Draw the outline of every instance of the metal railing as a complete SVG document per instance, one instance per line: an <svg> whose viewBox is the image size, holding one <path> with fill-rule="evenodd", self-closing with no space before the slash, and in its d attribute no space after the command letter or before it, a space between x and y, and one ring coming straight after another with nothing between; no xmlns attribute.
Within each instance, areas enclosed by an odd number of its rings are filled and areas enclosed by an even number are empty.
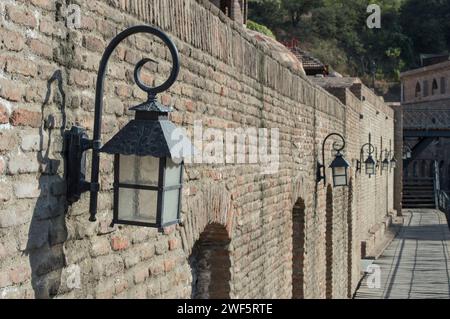
<svg viewBox="0 0 450 319"><path fill-rule="evenodd" d="M437 161L435 161L434 164L434 183L435 195L436 207L443 212L444 212L447 218L447 221L450 228L450 197L445 191L441 190L440 185L440 172L439 165Z"/></svg>

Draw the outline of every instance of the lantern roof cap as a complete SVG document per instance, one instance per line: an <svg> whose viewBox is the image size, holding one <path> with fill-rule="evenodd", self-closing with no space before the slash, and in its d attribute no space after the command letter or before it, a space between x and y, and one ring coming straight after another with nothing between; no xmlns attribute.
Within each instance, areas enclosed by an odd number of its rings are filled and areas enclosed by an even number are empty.
<svg viewBox="0 0 450 319"><path fill-rule="evenodd" d="M369 155L365 162L367 164L375 164L375 160L373 159L372 155Z"/></svg>
<svg viewBox="0 0 450 319"><path fill-rule="evenodd" d="M169 107L162 104L157 101L156 97L152 96L154 97L149 97L149 99L145 102L133 107L130 107L129 110L138 111L154 112L163 113L168 113L173 111L172 107Z"/></svg>
<svg viewBox="0 0 450 319"><path fill-rule="evenodd" d="M339 151L336 155L335 159L332 162L329 167L332 168L347 168L351 166Z"/></svg>
<svg viewBox="0 0 450 319"><path fill-rule="evenodd" d="M183 129L179 128L166 118L161 119L149 120L143 120L135 119L131 121L101 148L101 152L112 154L147 156L151 156L160 158L165 157L171 157L174 161L183 159L194 155L195 150L190 140L186 135Z"/></svg>

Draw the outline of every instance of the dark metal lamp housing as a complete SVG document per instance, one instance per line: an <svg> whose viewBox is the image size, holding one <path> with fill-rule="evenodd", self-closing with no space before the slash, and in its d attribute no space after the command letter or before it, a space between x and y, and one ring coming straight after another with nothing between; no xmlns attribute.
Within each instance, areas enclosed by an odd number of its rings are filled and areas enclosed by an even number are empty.
<svg viewBox="0 0 450 319"><path fill-rule="evenodd" d="M382 161L382 169L383 171L387 171L389 168L390 162L387 157Z"/></svg>
<svg viewBox="0 0 450 319"><path fill-rule="evenodd" d="M341 153L341 152L345 147L345 140L343 136L337 133L332 133L327 136L324 140L322 145L322 163L319 162L317 164L317 183L324 179L324 185L326 185L326 178L325 167L323 163L325 163L325 146L326 142L330 137L335 136L339 137L342 141L342 146L338 147L336 143L333 143L333 149L337 152L335 158L329 166L332 170L333 182L334 187L344 186L348 186L348 169L350 165L345 159Z"/></svg>
<svg viewBox="0 0 450 319"><path fill-rule="evenodd" d="M193 153L193 147L185 135L167 118L171 109L157 102L156 95L168 89L175 81L179 72L179 59L176 47L166 34L158 29L148 26L135 26L125 30L114 38L106 49L101 61L97 80L95 114L94 139L88 140L85 130L74 126L66 135L67 179L67 198L70 203L77 201L83 192L90 191L90 221L96 221L99 169L99 152L114 154L114 203L113 224L122 224L162 228L180 222L181 191L183 179L183 158ZM102 147L100 146L103 85L107 63L113 51L119 43L129 36L139 32L149 33L159 37L168 47L171 53L173 66L169 78L161 85L154 88L146 86L140 79L140 71L144 64L153 60L143 59L137 63L134 73L135 83L149 95L146 102L129 109L135 111L135 117L109 141ZM91 182L85 182L85 151L93 148Z"/></svg>
<svg viewBox="0 0 450 319"><path fill-rule="evenodd" d="M365 162L365 171L367 175L371 176L376 174L376 164L372 156L373 155L369 155Z"/></svg>
<svg viewBox="0 0 450 319"><path fill-rule="evenodd" d="M338 151L335 158L332 162L329 167L332 168L333 183L335 187L340 186L347 186L348 184L348 169L351 165L343 158L342 154Z"/></svg>
<svg viewBox="0 0 450 319"><path fill-rule="evenodd" d="M397 167L397 161L395 157L392 157L391 162L390 160L391 168L394 169Z"/></svg>

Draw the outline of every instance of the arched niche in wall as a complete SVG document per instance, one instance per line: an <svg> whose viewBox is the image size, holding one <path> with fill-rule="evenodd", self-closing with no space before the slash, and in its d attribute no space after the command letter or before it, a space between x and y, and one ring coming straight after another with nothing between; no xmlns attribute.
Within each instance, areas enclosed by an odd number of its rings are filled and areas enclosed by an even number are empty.
<svg viewBox="0 0 450 319"><path fill-rule="evenodd" d="M436 79L433 79L432 86L432 95L433 95L437 94L439 89L438 84Z"/></svg>
<svg viewBox="0 0 450 319"><path fill-rule="evenodd" d="M304 268L305 246L305 201L299 197L293 208L292 213L292 299L304 299Z"/></svg>
<svg viewBox="0 0 450 319"><path fill-rule="evenodd" d="M421 86L420 82L418 82L416 83L415 92L415 97L417 98L421 97Z"/></svg>
<svg viewBox="0 0 450 319"><path fill-rule="evenodd" d="M196 242L189 257L189 263L191 270L192 277L191 292L191 298L196 299L230 299L231 265L229 250L230 239L227 231L225 227L219 224L209 224L201 234L199 239Z"/></svg>

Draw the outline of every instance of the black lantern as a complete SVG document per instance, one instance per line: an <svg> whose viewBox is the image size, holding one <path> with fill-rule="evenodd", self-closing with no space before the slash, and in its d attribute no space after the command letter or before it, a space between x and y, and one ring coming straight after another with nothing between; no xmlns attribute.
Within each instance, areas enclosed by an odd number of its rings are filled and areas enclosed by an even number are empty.
<svg viewBox="0 0 450 319"><path fill-rule="evenodd" d="M395 157L396 156L393 156L390 162L392 170L393 168L394 170L397 166L397 161Z"/></svg>
<svg viewBox="0 0 450 319"><path fill-rule="evenodd" d="M369 132L369 142L363 145L360 150L360 161L362 164L365 150L366 147L368 147L368 156L366 160L364 161L365 167L365 173L371 177L371 176L376 174L376 162L373 158L372 155L375 150L375 148L371 143L371 135Z"/></svg>
<svg viewBox="0 0 450 319"><path fill-rule="evenodd" d="M329 167L332 168L333 183L335 187L338 186L347 186L348 184L348 175L347 171L350 166L350 164L343 158L342 154L338 151L335 158Z"/></svg>
<svg viewBox="0 0 450 319"><path fill-rule="evenodd" d="M99 154L102 152L114 155L114 207L113 224L122 224L155 227L160 228L180 222L181 191L183 179L183 157L192 155L193 147L186 136L168 118L170 108L157 102L156 95L170 88L177 78L179 71L179 61L178 52L174 44L166 34L157 28L142 25L128 28L116 36L107 47L102 57L97 78L93 140L89 140L84 129L75 127L66 136L66 144L68 195L68 201L72 203L78 200L82 192L90 191L90 221L96 221L99 172ZM134 71L135 83L149 95L147 101L129 109L135 111L135 117L109 141L101 148L101 121L103 101L104 81L108 61L115 48L126 38L137 33L147 33L155 35L163 41L170 51L173 65L169 78L159 87L148 87L140 80L140 72L144 64L153 60L146 58L138 62ZM84 181L85 151L93 148L91 182Z"/></svg>
<svg viewBox="0 0 450 319"><path fill-rule="evenodd" d="M410 147L407 145L405 145L403 149L403 159L411 159L412 155L412 151Z"/></svg>
<svg viewBox="0 0 450 319"><path fill-rule="evenodd" d="M372 156L373 155L369 155L365 162L365 171L367 175L371 176L376 174L376 164Z"/></svg>
<svg viewBox="0 0 450 319"><path fill-rule="evenodd" d="M333 184L335 187L342 186L348 186L348 169L350 165L344 158L341 152L345 147L345 140L342 135L336 133L332 133L325 138L322 145L322 159L322 163L319 162L317 164L317 184L323 179L324 181L324 185L326 185L326 176L324 162L325 164L325 146L326 142L330 137L334 136L338 136L342 141L342 146L338 147L336 143L333 143L333 149L337 152L335 158L329 166L332 170L333 180Z"/></svg>
<svg viewBox="0 0 450 319"><path fill-rule="evenodd" d="M390 162L386 156L385 158L382 162L382 169L383 171L387 171L389 168Z"/></svg>
<svg viewBox="0 0 450 319"><path fill-rule="evenodd" d="M392 140L390 140L390 149L388 155L389 158L391 158L390 161L390 169L395 169L397 165L397 161L395 157L396 156L391 154L393 153L392 150Z"/></svg>

